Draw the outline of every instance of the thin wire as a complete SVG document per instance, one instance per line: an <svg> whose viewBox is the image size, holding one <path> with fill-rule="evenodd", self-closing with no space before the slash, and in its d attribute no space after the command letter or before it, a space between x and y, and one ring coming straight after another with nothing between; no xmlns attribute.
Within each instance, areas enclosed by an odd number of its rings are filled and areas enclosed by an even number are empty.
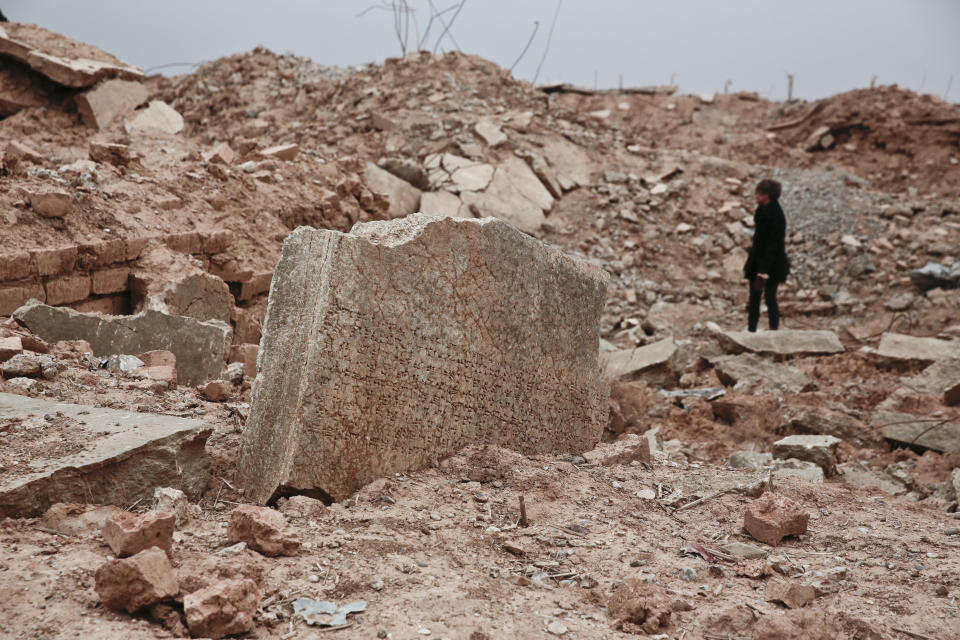
<svg viewBox="0 0 960 640"><path fill-rule="evenodd" d="M550 48L554 31L561 7L562 3L562 0L558 0L557 7L553 19L549 33L545 49L542 57L539 63L532 83L535 85L540 74L543 65L545 61Z"/></svg>
<svg viewBox="0 0 960 640"><path fill-rule="evenodd" d="M514 69L528 51L538 31L540 25L539 21L534 21L534 29L526 45L516 60L511 66L509 70L512 73Z"/></svg>

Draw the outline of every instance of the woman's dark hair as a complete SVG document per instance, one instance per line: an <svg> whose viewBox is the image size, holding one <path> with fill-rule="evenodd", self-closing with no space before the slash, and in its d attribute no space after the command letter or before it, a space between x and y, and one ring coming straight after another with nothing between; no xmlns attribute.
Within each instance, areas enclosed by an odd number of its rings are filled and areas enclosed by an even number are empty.
<svg viewBox="0 0 960 640"><path fill-rule="evenodd" d="M764 179L756 186L756 192L765 194L770 198L771 202L778 202L781 192L781 186L779 182L771 179Z"/></svg>

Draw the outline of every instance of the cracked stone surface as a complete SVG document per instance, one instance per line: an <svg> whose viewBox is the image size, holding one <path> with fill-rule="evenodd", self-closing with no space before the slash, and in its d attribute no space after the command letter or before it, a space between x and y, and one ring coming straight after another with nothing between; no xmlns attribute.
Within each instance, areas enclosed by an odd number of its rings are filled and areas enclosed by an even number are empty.
<svg viewBox="0 0 960 640"><path fill-rule="evenodd" d="M97 356L125 354L138 354L156 350L170 351L175 355L178 381L188 385L195 385L218 377L227 359L233 331L227 323L215 320L203 322L189 317L169 315L155 310L147 310L132 316L105 317L78 312L65 307L52 307L33 300L13 312L15 319L47 342L56 342L62 340L86 340Z"/></svg>
<svg viewBox="0 0 960 640"><path fill-rule="evenodd" d="M607 420L606 387L598 367L598 325L608 277L593 266L577 261L495 219L466 220L417 214L401 220L356 225L350 234L301 227L287 238L274 279L239 468L247 498L262 503L278 493L319 491L339 501L377 477L424 467L471 444L486 443L513 448L525 453L586 451L595 445Z"/></svg>
<svg viewBox="0 0 960 640"><path fill-rule="evenodd" d="M205 443L213 429L201 421L154 414L108 409L36 399L18 395L0 393L0 419L60 413L78 422L78 428L88 432L88 440L82 450L57 458L32 458L28 464L35 471L8 479L0 471L0 518L38 516L55 503L67 502L116 505L126 507L138 500L150 501L157 486L177 487L194 499L199 497L206 485L208 476Z"/></svg>

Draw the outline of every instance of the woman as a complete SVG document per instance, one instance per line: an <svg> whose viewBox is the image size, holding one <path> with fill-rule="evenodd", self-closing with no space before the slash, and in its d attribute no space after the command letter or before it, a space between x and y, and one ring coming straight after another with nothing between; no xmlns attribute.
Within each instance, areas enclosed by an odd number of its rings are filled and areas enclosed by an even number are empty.
<svg viewBox="0 0 960 640"><path fill-rule="evenodd" d="M771 179L764 179L756 186L755 195L757 206L754 216L754 232L752 244L744 269L744 275L750 284L748 308L748 330L755 333L759 321L761 293L768 307L769 330L777 330L779 326L779 311L777 301L777 287L785 281L790 269L790 264L785 249L786 220L778 201L781 193L781 184Z"/></svg>

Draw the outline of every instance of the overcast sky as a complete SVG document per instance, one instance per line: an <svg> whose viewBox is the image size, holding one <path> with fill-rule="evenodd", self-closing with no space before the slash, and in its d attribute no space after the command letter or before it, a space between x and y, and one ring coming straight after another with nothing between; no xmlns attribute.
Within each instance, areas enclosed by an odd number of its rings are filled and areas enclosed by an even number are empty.
<svg viewBox="0 0 960 640"><path fill-rule="evenodd" d="M960 0L563 0L539 81L564 81L589 86L631 86L675 82L686 93L722 91L727 80L732 90L752 90L772 99L786 98L786 72L796 75L794 95L808 100L868 85L875 74L881 84L894 84L943 96L954 73L948 100L960 102ZM357 16L377 0L0 0L0 7L10 20L34 23L100 47L145 70L170 63L195 63L251 49L260 43L277 52L292 52L325 64L348 65L381 60L401 52L390 11L376 10ZM516 67L515 76L532 81L545 47L558 0L466 0L450 32L463 52L479 54L509 68L524 48L538 20L541 24L529 50ZM411 49L431 16L429 0L409 0L418 24L411 22L409 38ZM435 22L428 41L431 50L443 28ZM439 10L457 5L460 0L432 0ZM189 67L168 67L164 73L188 72ZM452 49L455 45L445 37L441 49Z"/></svg>

